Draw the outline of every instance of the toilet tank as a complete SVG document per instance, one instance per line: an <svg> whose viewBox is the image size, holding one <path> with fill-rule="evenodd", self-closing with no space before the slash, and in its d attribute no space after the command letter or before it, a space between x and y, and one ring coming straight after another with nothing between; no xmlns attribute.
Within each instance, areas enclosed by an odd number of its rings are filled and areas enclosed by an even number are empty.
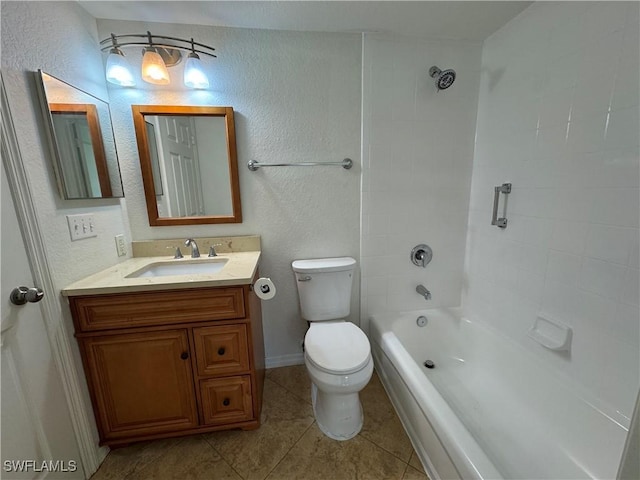
<svg viewBox="0 0 640 480"><path fill-rule="evenodd" d="M302 260L297 260L292 263L292 267L295 273L300 304L303 318L309 321L333 320L346 317L350 314L351 292L356 261L350 257L331 258Z"/></svg>

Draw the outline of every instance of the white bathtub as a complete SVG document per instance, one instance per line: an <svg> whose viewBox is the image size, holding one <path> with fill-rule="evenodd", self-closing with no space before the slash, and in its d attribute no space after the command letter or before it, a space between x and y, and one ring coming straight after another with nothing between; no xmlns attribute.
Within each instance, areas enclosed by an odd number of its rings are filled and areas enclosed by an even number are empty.
<svg viewBox="0 0 640 480"><path fill-rule="evenodd" d="M615 479L627 432L625 428L607 416L578 394L576 389L546 366L539 365L532 354L481 324L462 318L460 309L435 309L422 311L372 316L370 326L371 343L377 371L430 478L497 479ZM429 318L426 327L417 327L416 320L420 314ZM422 365L427 358L435 363L435 368L427 369Z"/></svg>

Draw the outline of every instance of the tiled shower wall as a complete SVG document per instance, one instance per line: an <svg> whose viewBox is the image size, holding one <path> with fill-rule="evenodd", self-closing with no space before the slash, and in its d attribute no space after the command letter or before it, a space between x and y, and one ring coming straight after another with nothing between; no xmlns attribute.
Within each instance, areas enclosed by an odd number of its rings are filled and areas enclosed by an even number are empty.
<svg viewBox="0 0 640 480"><path fill-rule="evenodd" d="M463 266L480 69L481 44L472 42L430 41L367 34L364 39L363 78L363 157L361 265L362 273L362 327L366 329L369 314L378 312L420 309L430 306L459 306L463 274ZM458 75L454 85L446 90L438 92L428 72L432 65L455 69ZM433 260L426 269L414 266L409 259L411 248L424 242L433 248ZM414 290L420 282L432 291L433 299L428 303Z"/></svg>
<svg viewBox="0 0 640 480"><path fill-rule="evenodd" d="M524 346L538 361L546 362L582 390L583 394L622 424L628 424L638 390L639 374L639 170L639 23L637 2L617 3L537 2L484 42L482 66L463 296L468 315L479 317ZM571 355L546 350L525 335L540 313L574 328ZM504 231L490 225L494 186L509 181L514 185L507 204L508 227Z"/></svg>

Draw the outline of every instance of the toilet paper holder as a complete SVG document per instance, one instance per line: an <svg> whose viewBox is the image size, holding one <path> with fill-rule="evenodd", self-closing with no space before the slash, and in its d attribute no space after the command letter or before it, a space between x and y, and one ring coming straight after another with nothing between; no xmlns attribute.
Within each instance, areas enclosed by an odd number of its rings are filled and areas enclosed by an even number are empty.
<svg viewBox="0 0 640 480"><path fill-rule="evenodd" d="M277 289L275 285L271 279L267 277L261 277L253 283L249 285L250 290L254 292L261 300L269 300L273 298L276 294Z"/></svg>
<svg viewBox="0 0 640 480"><path fill-rule="evenodd" d="M258 290L262 292L263 293L269 293L271 289L269 286L270 285L262 285L258 287ZM249 287L251 291L254 291L255 290L255 286L254 284L250 284Z"/></svg>

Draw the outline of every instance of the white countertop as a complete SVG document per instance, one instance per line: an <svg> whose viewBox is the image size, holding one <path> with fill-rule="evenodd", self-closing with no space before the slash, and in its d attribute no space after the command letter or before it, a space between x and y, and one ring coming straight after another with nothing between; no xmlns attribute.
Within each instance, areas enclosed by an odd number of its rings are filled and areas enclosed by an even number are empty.
<svg viewBox="0 0 640 480"><path fill-rule="evenodd" d="M127 277L130 275L155 263L179 262L188 263L194 260L188 255L181 259L175 259L171 256L138 257L130 259L73 283L62 290L62 296L73 296L150 291L190 288L241 285L251 284L257 270L261 253L260 251L242 251L236 252L221 253L217 256L209 258L203 255L198 262L228 260L221 271L211 274L197 274L167 275L151 277Z"/></svg>

